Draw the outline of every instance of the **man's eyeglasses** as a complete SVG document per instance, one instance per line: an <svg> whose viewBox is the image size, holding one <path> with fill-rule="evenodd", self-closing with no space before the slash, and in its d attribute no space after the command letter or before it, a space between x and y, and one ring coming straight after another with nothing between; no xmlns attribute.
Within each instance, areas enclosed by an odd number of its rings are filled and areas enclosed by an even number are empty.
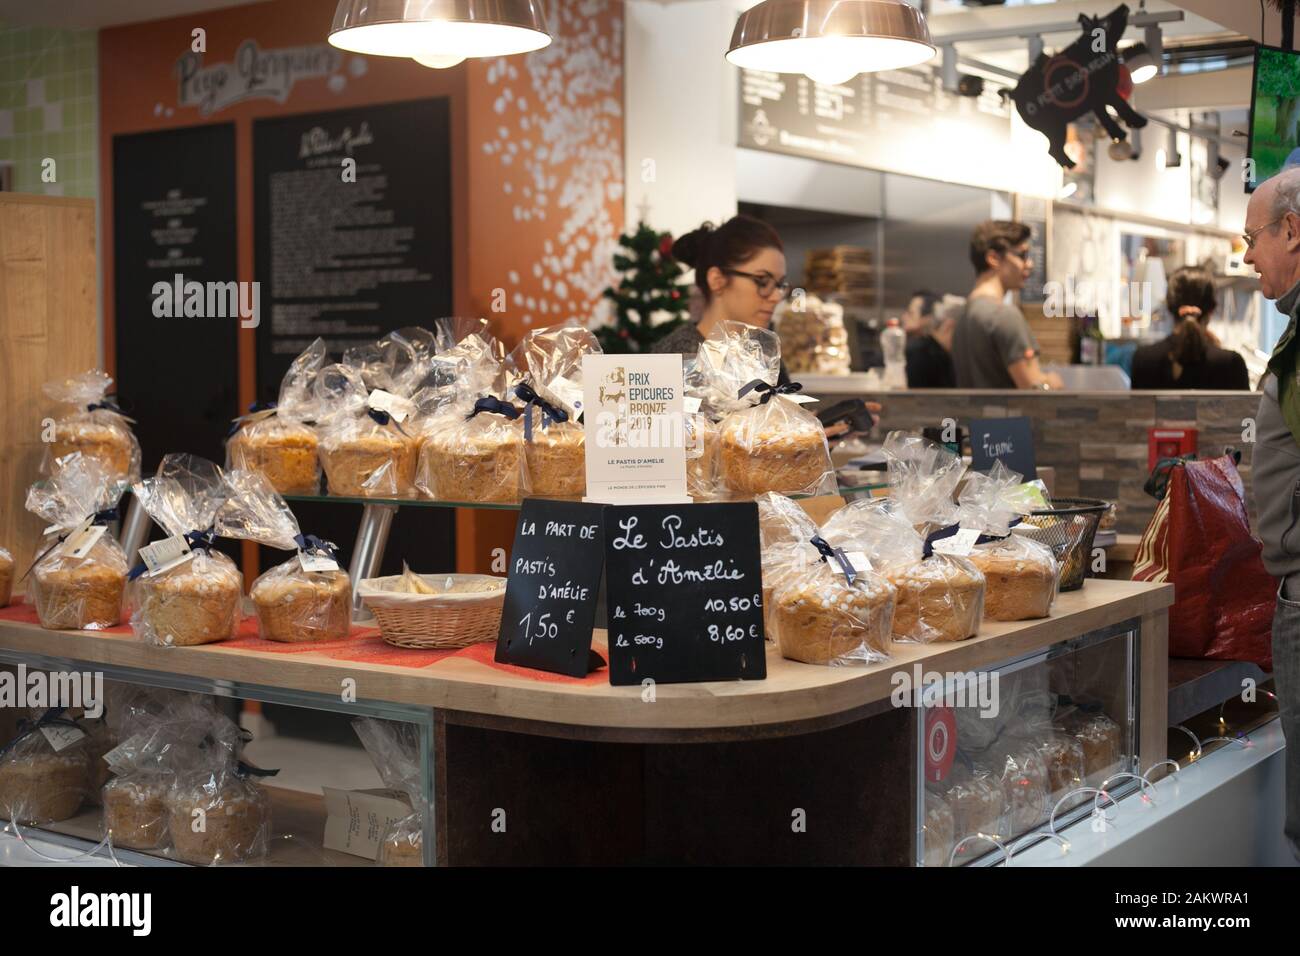
<svg viewBox="0 0 1300 956"><path fill-rule="evenodd" d="M1253 249L1255 242L1255 238L1260 232L1273 226L1285 219L1285 214L1271 221L1252 230L1243 233L1241 237L1244 241L1247 249Z"/></svg>
<svg viewBox="0 0 1300 956"><path fill-rule="evenodd" d="M762 297L768 297L775 291L779 290L783 298L789 293L791 286L787 280L783 279L778 281L771 275L767 273L756 274L733 269L723 269L726 274L747 278L755 282L757 290Z"/></svg>

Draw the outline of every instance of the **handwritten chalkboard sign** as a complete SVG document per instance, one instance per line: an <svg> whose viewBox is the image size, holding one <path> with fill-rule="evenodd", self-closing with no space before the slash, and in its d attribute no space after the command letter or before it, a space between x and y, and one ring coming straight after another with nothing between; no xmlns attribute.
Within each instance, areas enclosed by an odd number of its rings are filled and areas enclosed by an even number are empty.
<svg viewBox="0 0 1300 956"><path fill-rule="evenodd" d="M1007 417L1009 418L972 420L971 425L971 439L972 470L986 472L998 460L1006 467L1021 474L1026 482L1037 478L1031 423L1029 417Z"/></svg>
<svg viewBox="0 0 1300 956"><path fill-rule="evenodd" d="M522 505L513 546L495 661L580 677L603 661L590 650L603 558L604 529L600 505L528 498Z"/></svg>
<svg viewBox="0 0 1300 956"><path fill-rule="evenodd" d="M751 502L708 504L613 506L605 511L605 555L611 685L636 685L647 679L660 683L766 678L757 506Z"/></svg>

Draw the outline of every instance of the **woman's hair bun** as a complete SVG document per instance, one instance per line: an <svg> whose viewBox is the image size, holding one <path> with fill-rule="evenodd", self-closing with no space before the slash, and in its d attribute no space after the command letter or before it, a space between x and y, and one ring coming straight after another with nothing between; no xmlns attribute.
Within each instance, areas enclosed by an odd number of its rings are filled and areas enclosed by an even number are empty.
<svg viewBox="0 0 1300 956"><path fill-rule="evenodd" d="M705 244L714 230L712 223L706 221L698 228L684 234L674 241L671 252L674 259L694 269L700 260Z"/></svg>

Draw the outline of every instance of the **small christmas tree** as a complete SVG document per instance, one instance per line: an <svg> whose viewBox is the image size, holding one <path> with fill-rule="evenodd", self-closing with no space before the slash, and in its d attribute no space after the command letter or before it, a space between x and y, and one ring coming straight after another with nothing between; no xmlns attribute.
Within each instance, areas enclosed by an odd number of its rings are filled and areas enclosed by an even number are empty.
<svg viewBox="0 0 1300 956"><path fill-rule="evenodd" d="M602 294L613 303L616 311L614 324L594 330L606 353L649 353L653 344L682 324L687 310L687 289L676 281L687 271L671 256L672 238L669 233L659 233L642 221L638 225L634 234L620 236L622 251L614 253L613 264L622 275L617 287L606 288Z"/></svg>

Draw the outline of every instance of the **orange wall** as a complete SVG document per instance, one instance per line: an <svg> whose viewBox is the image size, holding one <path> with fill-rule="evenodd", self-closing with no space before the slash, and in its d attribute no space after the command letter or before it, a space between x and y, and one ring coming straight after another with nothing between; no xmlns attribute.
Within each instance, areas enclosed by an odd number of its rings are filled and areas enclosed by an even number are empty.
<svg viewBox="0 0 1300 956"><path fill-rule="evenodd" d="M343 68L333 77L298 80L283 103L268 99L248 99L206 115L178 104L177 62L190 48L194 28L206 30L205 63L230 62L243 41L254 38L262 50L325 43L336 0L276 0L212 12L103 30L100 34L100 193L102 205L104 342L107 368L114 369L112 136L232 120L236 124L239 257L239 281L253 281L252 120L260 118L438 96L450 99L454 304L457 314L488 316L497 335L510 346L527 330L574 318L587 322L602 289L612 278L610 259L623 224L622 3L617 0L550 0L546 10L554 42L547 49L525 56L470 62L446 71L430 70L408 61L344 54ZM509 547L513 513L463 512L458 517L458 563L462 569L487 571L492 547ZM240 406L255 399L255 329L239 332ZM492 311L502 298L504 292L505 311Z"/></svg>

